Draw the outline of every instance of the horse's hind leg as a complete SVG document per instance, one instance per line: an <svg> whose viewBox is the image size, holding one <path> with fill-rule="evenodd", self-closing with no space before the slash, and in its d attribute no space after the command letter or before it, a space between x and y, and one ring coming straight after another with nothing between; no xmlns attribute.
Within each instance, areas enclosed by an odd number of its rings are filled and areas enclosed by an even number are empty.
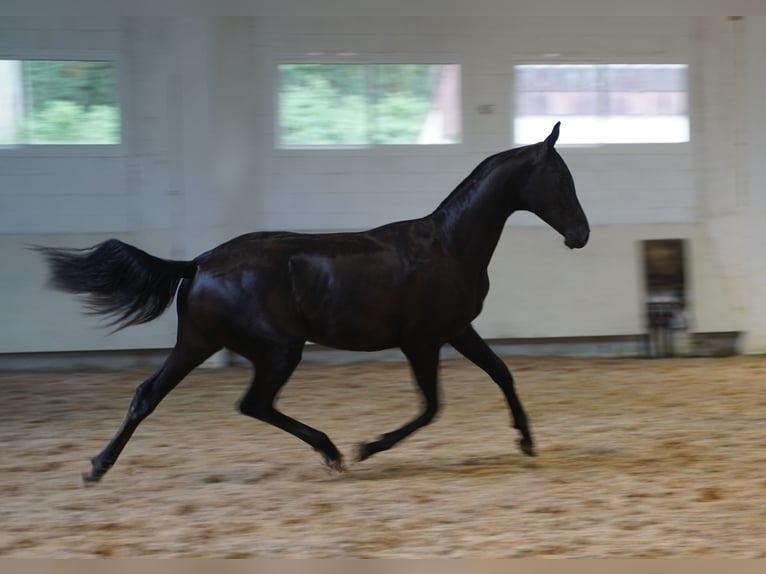
<svg viewBox="0 0 766 574"><path fill-rule="evenodd" d="M243 355L252 361L255 369L253 382L239 404L240 411L244 414L275 426L301 439L323 455L325 462L332 471L344 471L342 456L336 447L326 434L278 411L274 405L279 392L301 360L303 343L290 345L271 345Z"/></svg>
<svg viewBox="0 0 766 574"><path fill-rule="evenodd" d="M476 332L470 325L462 334L449 342L455 349L487 373L502 390L512 413L514 428L518 429L522 437L519 442L521 450L530 457L535 455L532 437L529 428L527 416L515 391L513 377L505 364Z"/></svg>
<svg viewBox="0 0 766 574"><path fill-rule="evenodd" d="M179 343L173 350L160 369L157 371L137 388L124 420L118 432L101 453L92 459L92 468L90 473L82 475L84 482L90 483L98 482L114 464L135 430L146 417L151 414L160 402L188 373L218 350L217 348L195 348Z"/></svg>

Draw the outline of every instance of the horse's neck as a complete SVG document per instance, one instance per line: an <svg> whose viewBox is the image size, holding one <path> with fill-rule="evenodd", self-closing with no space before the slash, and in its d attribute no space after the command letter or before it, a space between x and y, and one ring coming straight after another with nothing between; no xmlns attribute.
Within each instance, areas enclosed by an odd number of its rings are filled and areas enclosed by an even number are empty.
<svg viewBox="0 0 766 574"><path fill-rule="evenodd" d="M514 193L516 173L498 166L482 177L473 178L469 176L437 209L434 213L442 222L445 237L453 254L467 265L480 271L486 269L502 234L506 220L518 206Z"/></svg>

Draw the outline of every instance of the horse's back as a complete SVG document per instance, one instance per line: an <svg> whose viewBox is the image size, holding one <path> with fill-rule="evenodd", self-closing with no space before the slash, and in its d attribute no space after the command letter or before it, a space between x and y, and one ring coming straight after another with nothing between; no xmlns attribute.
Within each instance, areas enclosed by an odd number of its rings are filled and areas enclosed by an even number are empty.
<svg viewBox="0 0 766 574"><path fill-rule="evenodd" d="M394 250L384 242L364 233L307 234L284 232L259 232L239 236L201 255L196 259L197 273L187 286L184 307L195 323L225 339L246 337L268 339L291 338L309 340L322 339L325 343L343 347L341 340L356 341L368 328L359 326L352 316L369 317L371 308L381 302L380 295L394 291L392 284L384 285L380 278L392 276L396 257ZM334 334L322 318L335 317L331 322L339 328ZM386 343L396 343L386 336Z"/></svg>

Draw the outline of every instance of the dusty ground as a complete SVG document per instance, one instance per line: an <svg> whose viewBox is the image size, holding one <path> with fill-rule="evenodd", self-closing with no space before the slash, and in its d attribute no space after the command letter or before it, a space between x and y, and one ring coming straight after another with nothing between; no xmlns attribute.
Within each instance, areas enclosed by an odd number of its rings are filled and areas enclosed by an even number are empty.
<svg viewBox="0 0 766 574"><path fill-rule="evenodd" d="M766 357L690 360L508 358L533 426L539 454L534 460L520 455L501 393L481 371L462 360L443 361L444 410L438 420L392 450L362 463L351 463L343 476L326 473L317 454L292 436L237 414L234 405L250 378L246 369L198 370L188 377L139 429L118 463L97 487L82 487L79 475L116 430L136 385L150 373L0 373L0 556L9 557L663 557L766 557ZM396 427L415 414L418 403L404 363L362 363L339 366L302 365L282 394L281 409L327 432L348 456L356 443Z"/></svg>

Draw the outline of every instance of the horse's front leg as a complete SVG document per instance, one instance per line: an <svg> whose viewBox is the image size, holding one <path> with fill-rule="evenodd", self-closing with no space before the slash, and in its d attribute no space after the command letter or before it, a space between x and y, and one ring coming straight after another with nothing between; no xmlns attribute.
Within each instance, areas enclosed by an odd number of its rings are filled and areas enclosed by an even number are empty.
<svg viewBox="0 0 766 574"><path fill-rule="evenodd" d="M504 394L512 414L514 428L518 429L521 435L519 445L522 451L529 456L535 456L534 446L526 414L515 391L513 377L505 364L470 325L462 334L450 341L451 345L460 353L487 373L500 388Z"/></svg>
<svg viewBox="0 0 766 574"><path fill-rule="evenodd" d="M429 424L435 417L439 409L438 390L438 377L439 347L425 349L411 350L403 347L402 350L410 362L415 380L422 394L424 401L424 407L420 415L408 423L393 431L383 435L373 442L360 444L356 459L362 461L377 453L391 448L396 444L420 428Z"/></svg>

